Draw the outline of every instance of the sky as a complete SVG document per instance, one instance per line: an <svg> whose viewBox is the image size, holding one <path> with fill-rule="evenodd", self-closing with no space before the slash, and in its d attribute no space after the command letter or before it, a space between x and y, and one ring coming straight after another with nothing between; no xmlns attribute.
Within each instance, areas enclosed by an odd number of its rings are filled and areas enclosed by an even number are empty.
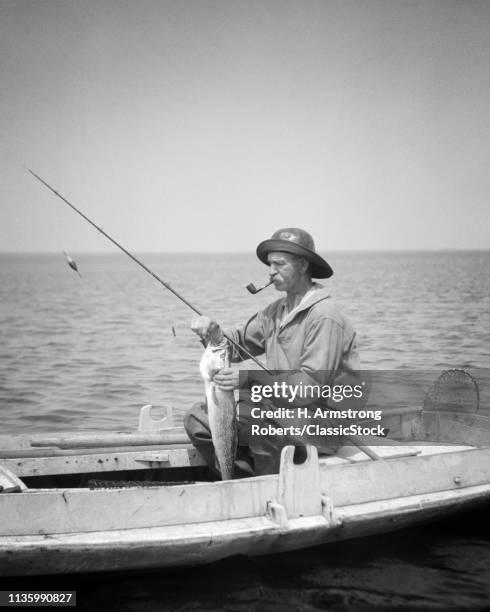
<svg viewBox="0 0 490 612"><path fill-rule="evenodd" d="M139 252L191 251L251 251L280 227L301 227L312 233L318 250L453 249L490 249L490 115L490 1L468 0L0 0L0 251L55 252L105 252L117 249L31 176L24 166L31 168L129 250Z"/></svg>

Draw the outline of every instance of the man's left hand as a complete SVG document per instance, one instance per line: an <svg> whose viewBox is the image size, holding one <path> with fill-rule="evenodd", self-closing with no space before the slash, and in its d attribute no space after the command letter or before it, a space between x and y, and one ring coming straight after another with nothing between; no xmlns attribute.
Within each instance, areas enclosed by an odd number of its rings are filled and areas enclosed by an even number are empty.
<svg viewBox="0 0 490 612"><path fill-rule="evenodd" d="M239 371L231 368L222 368L213 378L213 380L216 384L219 389L223 391L232 391L239 387Z"/></svg>

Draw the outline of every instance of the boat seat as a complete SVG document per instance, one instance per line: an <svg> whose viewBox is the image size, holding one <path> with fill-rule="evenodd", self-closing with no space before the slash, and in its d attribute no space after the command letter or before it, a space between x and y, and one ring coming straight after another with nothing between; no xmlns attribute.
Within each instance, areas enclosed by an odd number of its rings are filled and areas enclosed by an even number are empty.
<svg viewBox="0 0 490 612"><path fill-rule="evenodd" d="M0 465L0 494L5 493L21 492L26 490L27 486L12 472L7 468Z"/></svg>
<svg viewBox="0 0 490 612"><path fill-rule="evenodd" d="M385 438L382 439L383 444L379 444L379 438L372 441L369 436L364 436L363 439L367 444L357 446L352 443L344 446L339 449L335 455L337 458L351 462L365 461L371 459L388 459L420 455L420 449L403 443L403 442ZM363 446L368 448L370 456L363 450Z"/></svg>

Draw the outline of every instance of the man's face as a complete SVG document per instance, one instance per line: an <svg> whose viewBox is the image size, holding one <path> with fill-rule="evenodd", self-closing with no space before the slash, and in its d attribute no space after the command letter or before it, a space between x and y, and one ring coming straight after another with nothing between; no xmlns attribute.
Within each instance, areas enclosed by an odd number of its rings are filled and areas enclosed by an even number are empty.
<svg viewBox="0 0 490 612"><path fill-rule="evenodd" d="M280 291L289 291L295 289L303 275L306 267L302 259L291 254L283 252L270 252L268 255L268 261L270 268L269 273L276 289Z"/></svg>

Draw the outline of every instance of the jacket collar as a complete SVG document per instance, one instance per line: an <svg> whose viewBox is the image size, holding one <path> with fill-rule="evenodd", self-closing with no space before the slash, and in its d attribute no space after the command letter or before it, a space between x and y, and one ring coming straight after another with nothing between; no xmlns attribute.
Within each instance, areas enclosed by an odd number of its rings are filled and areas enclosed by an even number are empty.
<svg viewBox="0 0 490 612"><path fill-rule="evenodd" d="M312 306L318 302L330 297L330 294L327 288L318 283L314 283L313 290L308 293L296 307L287 314L280 324L280 330L294 319L299 313L309 309ZM282 312L286 304L286 296L280 300L280 311Z"/></svg>

